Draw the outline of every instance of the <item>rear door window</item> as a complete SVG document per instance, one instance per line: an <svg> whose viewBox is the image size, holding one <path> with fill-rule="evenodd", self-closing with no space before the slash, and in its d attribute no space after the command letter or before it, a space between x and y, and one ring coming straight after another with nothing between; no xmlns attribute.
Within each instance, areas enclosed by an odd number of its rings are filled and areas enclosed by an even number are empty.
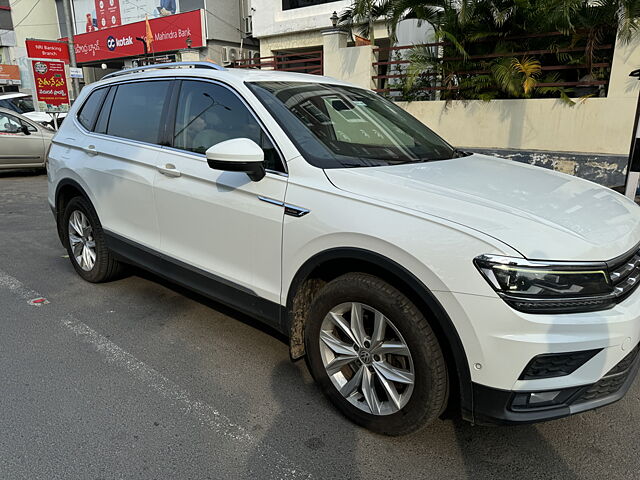
<svg viewBox="0 0 640 480"><path fill-rule="evenodd" d="M170 81L149 81L133 83L120 84L117 88L108 121L107 134L115 136L148 143L158 143L161 132L161 125L163 109L167 100L169 89Z"/></svg>
<svg viewBox="0 0 640 480"><path fill-rule="evenodd" d="M102 88L91 93L82 107L78 115L78 120L87 130L92 131L95 123L98 112L99 111L106 93L108 89Z"/></svg>
<svg viewBox="0 0 640 480"><path fill-rule="evenodd" d="M106 134L108 122L111 110L113 100L117 87L112 87L108 89L108 93L103 103L94 128L94 132L99 133Z"/></svg>

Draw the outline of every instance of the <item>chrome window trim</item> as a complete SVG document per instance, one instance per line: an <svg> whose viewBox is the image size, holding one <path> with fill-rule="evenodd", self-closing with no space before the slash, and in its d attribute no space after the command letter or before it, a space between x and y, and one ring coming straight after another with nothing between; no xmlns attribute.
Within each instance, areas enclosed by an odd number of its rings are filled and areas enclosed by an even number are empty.
<svg viewBox="0 0 640 480"><path fill-rule="evenodd" d="M176 153L186 157L191 157L192 159L203 160L206 162L206 155L177 148L168 146L159 146L163 150L169 150ZM268 173L283 177L288 178L288 173L274 170L270 169L266 169L266 173Z"/></svg>
<svg viewBox="0 0 640 480"><path fill-rule="evenodd" d="M90 137L115 141L119 143L130 144L134 146L141 146L150 147L161 152L164 147L158 144L154 144L146 142L105 134L88 131L75 117L73 117L74 125L84 134ZM71 144L59 141L60 140L53 140L53 143L79 148L83 148L76 144ZM104 154L104 152L99 152L100 154Z"/></svg>
<svg viewBox="0 0 640 480"><path fill-rule="evenodd" d="M146 78L128 79L123 79L120 81L113 81L106 84L98 86L90 91L87 96L73 116L74 124L80 127L82 132L91 136L97 136L101 138L118 139L125 142L130 142L136 145L142 145L167 149L174 151L191 155L204 156L204 155L169 146L163 146L126 138L105 134L101 134L89 131L81 125L77 118L78 113L82 108L91 94L100 88L105 88L112 87L124 84L145 82L150 81L158 81L193 80L216 84L232 92L245 106L250 113L258 123L276 149L283 171L270 169L266 169L267 173L272 173L281 176L288 177L288 168L280 147L262 121L240 93L231 86L221 80L190 75L179 76L166 76Z"/></svg>

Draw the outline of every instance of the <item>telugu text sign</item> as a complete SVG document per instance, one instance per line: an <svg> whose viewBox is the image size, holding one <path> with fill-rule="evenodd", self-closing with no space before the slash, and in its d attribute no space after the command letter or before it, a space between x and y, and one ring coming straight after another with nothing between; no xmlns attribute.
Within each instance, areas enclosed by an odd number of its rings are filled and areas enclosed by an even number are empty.
<svg viewBox="0 0 640 480"><path fill-rule="evenodd" d="M68 87L66 78L64 62L59 61L31 60L31 64L34 78L35 93L37 106L39 111L52 112L68 112L69 106Z"/></svg>

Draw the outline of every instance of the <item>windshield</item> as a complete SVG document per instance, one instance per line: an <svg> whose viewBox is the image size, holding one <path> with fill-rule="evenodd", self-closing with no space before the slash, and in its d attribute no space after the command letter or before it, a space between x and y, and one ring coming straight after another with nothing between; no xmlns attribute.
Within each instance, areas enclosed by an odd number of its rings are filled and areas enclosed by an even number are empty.
<svg viewBox="0 0 640 480"><path fill-rule="evenodd" d="M22 114L31 112L35 111L32 98L28 96L9 98L0 100L0 106L7 108Z"/></svg>
<svg viewBox="0 0 640 480"><path fill-rule="evenodd" d="M372 92L352 87L314 83L288 82L256 82L247 84L281 125L311 163L322 168L332 168L387 165L448 159L457 156L457 151L423 124L397 106Z"/></svg>

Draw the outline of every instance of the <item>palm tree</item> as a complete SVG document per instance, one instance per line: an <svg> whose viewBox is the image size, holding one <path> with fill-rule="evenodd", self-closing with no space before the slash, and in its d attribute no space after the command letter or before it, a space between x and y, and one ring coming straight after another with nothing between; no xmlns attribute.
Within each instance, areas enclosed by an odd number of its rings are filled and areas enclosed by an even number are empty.
<svg viewBox="0 0 640 480"><path fill-rule="evenodd" d="M390 0L384 0L380 1L374 0L356 0L352 5L343 11L339 17L339 24L343 25L348 27L350 31L355 32L361 37L369 39L373 45L375 43L374 24L382 18L385 18L389 13L390 5Z"/></svg>

